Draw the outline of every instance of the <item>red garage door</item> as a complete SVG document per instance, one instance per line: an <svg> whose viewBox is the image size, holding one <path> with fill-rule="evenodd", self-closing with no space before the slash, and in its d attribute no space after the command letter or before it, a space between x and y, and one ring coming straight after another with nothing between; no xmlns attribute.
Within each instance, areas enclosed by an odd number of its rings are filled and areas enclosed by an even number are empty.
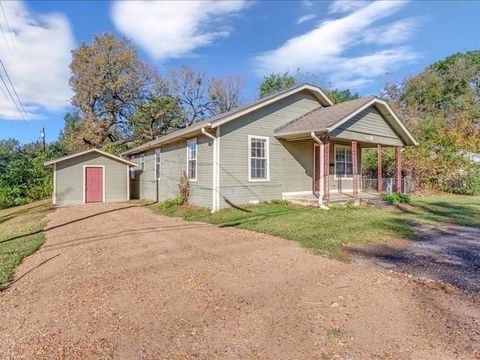
<svg viewBox="0 0 480 360"><path fill-rule="evenodd" d="M85 167L85 203L103 202L103 167Z"/></svg>

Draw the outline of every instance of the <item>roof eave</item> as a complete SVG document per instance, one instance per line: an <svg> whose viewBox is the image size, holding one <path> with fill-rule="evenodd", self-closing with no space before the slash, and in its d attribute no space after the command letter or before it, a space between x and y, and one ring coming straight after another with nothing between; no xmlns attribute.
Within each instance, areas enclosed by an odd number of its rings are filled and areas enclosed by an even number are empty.
<svg viewBox="0 0 480 360"><path fill-rule="evenodd" d="M100 150L98 149L91 149L69 155L52 160L44 162L44 166L51 167L55 164L83 155L94 152L98 153L101 155L112 158L113 159L124 163L130 166L136 166L136 164L130 161L119 156L114 155Z"/></svg>
<svg viewBox="0 0 480 360"><path fill-rule="evenodd" d="M180 139L185 139L189 137L197 132L201 132L202 127L206 129L212 128L212 124L208 123L203 126L199 127L195 127L191 129L191 131L186 132L176 136L170 137L170 135L166 135L156 140L152 143L148 145L148 143L132 149L122 153L122 156L134 155L152 149L159 147L159 146L178 141Z"/></svg>

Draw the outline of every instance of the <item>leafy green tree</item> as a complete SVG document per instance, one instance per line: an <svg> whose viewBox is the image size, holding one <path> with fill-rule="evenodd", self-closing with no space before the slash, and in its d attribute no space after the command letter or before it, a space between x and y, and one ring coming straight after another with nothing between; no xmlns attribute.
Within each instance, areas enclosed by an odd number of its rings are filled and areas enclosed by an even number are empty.
<svg viewBox="0 0 480 360"><path fill-rule="evenodd" d="M295 77L289 74L289 72L286 72L282 74L276 73L278 74L273 73L265 77L258 87L259 91L259 98L263 97L277 93L295 86L298 83Z"/></svg>
<svg viewBox="0 0 480 360"><path fill-rule="evenodd" d="M400 83L390 83L385 86L384 94L394 109L404 120L419 142L420 146L407 148L404 154L404 167L416 184L423 188L433 188L464 193L473 193L480 192L479 183L472 180L478 173L478 168L467 155L480 152L480 130L479 126L480 112L480 80L480 51L473 51L465 53L457 53L429 66L416 76L411 77ZM372 161L365 160L364 172L373 171L374 165Z"/></svg>
<svg viewBox="0 0 480 360"><path fill-rule="evenodd" d="M332 90L327 90L325 91L328 97L332 100L334 104L338 104L343 102L352 100L360 98L358 93L354 93L349 89L342 90L336 89L330 89Z"/></svg>
<svg viewBox="0 0 480 360"><path fill-rule="evenodd" d="M265 77L259 85L259 97L268 96L304 83L309 83L324 89L325 93L333 102L335 104L359 98L359 94L353 92L349 89L325 89L319 76L311 73L302 73L299 68L293 76L288 72L281 74L271 74Z"/></svg>
<svg viewBox="0 0 480 360"><path fill-rule="evenodd" d="M137 134L141 139L152 140L159 136L164 135L171 130L176 128L183 122L182 113L182 109L178 98L167 96L155 98L139 106L136 111L129 119L129 123L133 133Z"/></svg>
<svg viewBox="0 0 480 360"><path fill-rule="evenodd" d="M44 149L42 144L34 143L22 145L16 140L12 139L0 141L0 162L1 166L0 179L0 208L24 204L34 200L38 200L50 196L52 188L52 171L44 166L44 162L49 159L58 157L66 154L66 150L57 142L50 144Z"/></svg>
<svg viewBox="0 0 480 360"><path fill-rule="evenodd" d="M119 38L112 34L106 33L102 35L95 35L92 44L82 43L79 48L72 52L72 60L70 67L72 74L69 82L74 92L71 101L81 115L83 124L80 135L83 141L90 146L99 147L120 145L128 143L139 138L138 134L133 134L127 120L133 116L139 106L155 97L164 95L165 87L159 75L139 58L137 49L126 38Z"/></svg>

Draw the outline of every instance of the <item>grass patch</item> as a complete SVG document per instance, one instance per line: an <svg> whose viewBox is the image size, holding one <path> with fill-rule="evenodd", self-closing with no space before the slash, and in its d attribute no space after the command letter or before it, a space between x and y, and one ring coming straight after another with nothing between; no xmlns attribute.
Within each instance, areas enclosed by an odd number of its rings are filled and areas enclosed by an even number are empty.
<svg viewBox="0 0 480 360"><path fill-rule="evenodd" d="M46 213L53 208L49 200L44 200L21 206L0 210L0 285L9 281L14 269L21 261L24 257L29 255L36 251L45 241L45 237L43 229L46 224Z"/></svg>
<svg viewBox="0 0 480 360"><path fill-rule="evenodd" d="M338 338L342 337L346 335L346 331L344 329L340 328L331 328L327 330L327 337L332 338Z"/></svg>
<svg viewBox="0 0 480 360"><path fill-rule="evenodd" d="M209 223L222 227L236 227L273 235L283 238L297 241L303 246L318 254L328 255L340 259L345 258L341 247L345 244L359 244L396 238L414 239L416 235L411 222L431 224L451 224L480 227L480 197L452 195L413 198L410 205L403 204L396 207L378 208L371 206L367 206L359 208L348 206L334 206L327 211L316 208L301 207L280 203L252 205L239 208L224 209L211 215L208 209L191 206L173 206L166 209L159 204L152 205L150 208L157 213L175 217L180 217L188 221L197 221Z"/></svg>

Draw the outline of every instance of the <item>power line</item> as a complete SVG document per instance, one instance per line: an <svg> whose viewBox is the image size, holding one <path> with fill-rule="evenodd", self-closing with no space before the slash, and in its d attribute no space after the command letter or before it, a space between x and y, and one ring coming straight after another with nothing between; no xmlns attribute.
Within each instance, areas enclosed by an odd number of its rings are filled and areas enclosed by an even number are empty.
<svg viewBox="0 0 480 360"><path fill-rule="evenodd" d="M0 86L0 89L4 95L7 100L9 100L8 96L4 89L2 89L4 88Z"/></svg>
<svg viewBox="0 0 480 360"><path fill-rule="evenodd" d="M10 47L8 43L6 35L2 25L0 21L0 29L2 33L6 44L9 51L10 51Z"/></svg>
<svg viewBox="0 0 480 360"><path fill-rule="evenodd" d="M15 100L10 91L2 75L0 73L0 79L3 83L11 99L20 115L25 122L26 120L21 111Z"/></svg>
<svg viewBox="0 0 480 360"><path fill-rule="evenodd" d="M27 113L20 99L16 90L4 65L0 57L0 63L6 75L11 87L13 90L20 106L22 109L25 115L27 115Z"/></svg>
<svg viewBox="0 0 480 360"><path fill-rule="evenodd" d="M14 40L12 31L11 30L6 13L3 6L2 1L0 1L0 7L2 11L7 27L7 30L10 34L12 41L12 45Z"/></svg>

